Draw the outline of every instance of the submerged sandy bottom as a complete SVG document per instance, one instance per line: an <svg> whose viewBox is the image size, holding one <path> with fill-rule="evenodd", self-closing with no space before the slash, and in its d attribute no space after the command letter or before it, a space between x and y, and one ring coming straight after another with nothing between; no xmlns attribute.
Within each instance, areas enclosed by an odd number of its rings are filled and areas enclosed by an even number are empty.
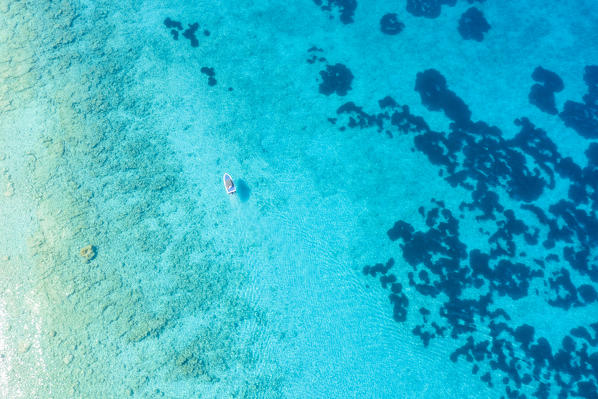
<svg viewBox="0 0 598 399"><path fill-rule="evenodd" d="M136 93L135 66L144 48L113 46L119 16L101 7L3 4L5 31L2 74L11 85L3 87L1 124L3 189L10 190L2 198L2 289L0 339L3 363L0 389L4 397L154 397L159 394L180 397L198 396L247 395L262 383L262 377L249 366L256 362L252 347L256 335L244 331L262 323L249 304L235 294L244 271L217 250L209 237L202 236L204 213L186 186L181 167L163 129L157 129L152 115L150 94ZM90 244L93 253L87 261L79 251ZM265 381L267 391L277 388Z"/></svg>

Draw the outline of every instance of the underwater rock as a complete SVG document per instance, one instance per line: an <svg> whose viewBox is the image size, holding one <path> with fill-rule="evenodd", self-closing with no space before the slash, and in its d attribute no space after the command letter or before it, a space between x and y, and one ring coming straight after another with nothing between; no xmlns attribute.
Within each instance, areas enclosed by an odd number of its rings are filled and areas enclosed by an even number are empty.
<svg viewBox="0 0 598 399"><path fill-rule="evenodd" d="M464 101L448 88L446 80L443 75L434 69L429 69L425 71L417 73L415 89L420 95L422 103L426 108L432 111L443 110L446 116L461 126L470 122L471 113Z"/></svg>
<svg viewBox="0 0 598 399"><path fill-rule="evenodd" d="M184 374L190 377L197 378L201 378L210 379L205 361L200 357L200 353L196 353L191 347L186 347L182 352L178 354L175 360L175 365L182 370Z"/></svg>
<svg viewBox="0 0 598 399"><path fill-rule="evenodd" d="M333 92L340 96L345 96L350 89L351 91L351 84L353 79L353 75L349 69L343 64L338 63L334 65L327 65L325 71L321 71L320 75L322 78L322 82L319 87L319 92L326 95L331 95Z"/></svg>
<svg viewBox="0 0 598 399"><path fill-rule="evenodd" d="M532 74L532 79L538 83L534 84L531 89L529 96L529 100L531 104L536 106L544 112L554 115L558 114L555 101L554 93L562 91L564 88L564 84L561 78L555 73L538 66Z"/></svg>
<svg viewBox="0 0 598 399"><path fill-rule="evenodd" d="M583 96L583 103L572 101L567 101L562 112L559 115L565 125L573 129L584 138L598 138L598 66L593 65L585 66L584 80L588 88L587 94Z"/></svg>
<svg viewBox="0 0 598 399"><path fill-rule="evenodd" d="M462 15L459 21L459 25L458 30L462 38L466 40L474 40L480 42L484 39L484 34L489 31L490 27L482 12L475 7L471 7L464 13Z"/></svg>
<svg viewBox="0 0 598 399"><path fill-rule="evenodd" d="M377 273L386 274L390 268L392 268L395 262L393 258L390 258L385 265L378 263L373 266L365 266L362 271L364 275L368 275L368 274L374 277L376 277Z"/></svg>
<svg viewBox="0 0 598 399"><path fill-rule="evenodd" d="M306 60L308 64L313 64L317 62L326 62L326 58L321 55L313 54L312 55L312 56ZM322 53L324 49L313 46L309 49L308 48L308 53Z"/></svg>
<svg viewBox="0 0 598 399"><path fill-rule="evenodd" d="M570 127L580 134L582 137L589 138L598 138L598 118L594 116L595 112L592 108L584 104L572 101L567 101L565 104L564 109L560 114L561 119L563 120L566 126Z"/></svg>
<svg viewBox="0 0 598 399"><path fill-rule="evenodd" d="M391 241L395 241L400 238L404 240L410 240L414 231L414 227L409 224L403 221L397 221L392 228L387 231L388 236Z"/></svg>
<svg viewBox="0 0 598 399"><path fill-rule="evenodd" d="M405 25L398 20L398 15L394 13L390 13L383 16L380 21L380 28L382 33L389 35L395 35L400 33L404 29Z"/></svg>
<svg viewBox="0 0 598 399"><path fill-rule="evenodd" d="M532 74L532 79L537 82L542 84L549 90L553 92L561 92L564 88L564 84L562 80L556 73L539 66L535 68Z"/></svg>
<svg viewBox="0 0 598 399"><path fill-rule="evenodd" d="M75 291L75 287L73 285L69 285L69 286L65 288L64 293L65 297L70 297Z"/></svg>
<svg viewBox="0 0 598 399"><path fill-rule="evenodd" d="M96 254L96 247L90 244L80 249L80 255L86 263L90 261L95 258Z"/></svg>
<svg viewBox="0 0 598 399"><path fill-rule="evenodd" d="M4 196L6 197L10 197L14 195L14 186L12 182L8 182L6 186L6 190L4 192Z"/></svg>
<svg viewBox="0 0 598 399"><path fill-rule="evenodd" d="M168 28L172 28L170 32L173 37L174 40L178 40L179 34L179 30L183 30L183 26L182 26L181 22L172 20L168 16L164 21L164 25Z"/></svg>
<svg viewBox="0 0 598 399"><path fill-rule="evenodd" d="M199 43L199 42L195 34L196 32L199 28L199 24L197 22L195 23L187 25L190 27L183 32L183 36L188 39L190 40L192 48L193 47L198 47Z"/></svg>
<svg viewBox="0 0 598 399"><path fill-rule="evenodd" d="M598 143L590 143L589 147L588 148L585 152L585 154L588 160L588 165L594 167L598 166Z"/></svg>
<svg viewBox="0 0 598 399"><path fill-rule="evenodd" d="M383 112L370 114L364 111L362 107L357 106L352 102L348 102L340 106L336 112L339 117L339 126L341 120L348 120L347 126L341 126L339 130L343 130L347 127L353 128L357 127L364 129L372 127L376 127L378 132L385 132L387 136L392 138L393 134L391 130L395 129L402 134L425 131L429 129L423 118L411 114L409 107L405 105L401 106L396 103L391 97L388 96L378 101L379 105ZM338 118L328 118L332 124L336 124Z"/></svg>
<svg viewBox="0 0 598 399"><path fill-rule="evenodd" d="M437 18L440 14L442 5L454 6L456 4L456 0L407 0L407 4L406 8L409 13L415 16L419 17L432 18L430 19Z"/></svg>
<svg viewBox="0 0 598 399"><path fill-rule="evenodd" d="M128 333L127 337L130 342L138 342L150 336L154 337L160 334L166 324L167 320L164 318L149 318L149 319L141 321L136 322Z"/></svg>
<svg viewBox="0 0 598 399"><path fill-rule="evenodd" d="M213 86L217 84L217 80L215 78L215 72L214 68L206 67L205 66L200 69L200 73L207 75L208 77L208 84L209 86Z"/></svg>
<svg viewBox="0 0 598 399"><path fill-rule="evenodd" d="M172 20L171 18L167 17L163 22L166 27L170 29L170 32L174 40L178 40L179 36L179 32L182 31L182 36L189 40L192 47L198 47L199 43L196 34L199 28L199 23L196 22L188 25L188 28L183 31L183 26L181 22ZM208 36L211 34L206 28L203 32L204 36Z"/></svg>
<svg viewBox="0 0 598 399"><path fill-rule="evenodd" d="M24 354L28 352L32 345L30 341L19 341L18 346L18 353L20 354Z"/></svg>
<svg viewBox="0 0 598 399"><path fill-rule="evenodd" d="M529 100L530 104L534 105L544 112L554 115L558 113L555 102L554 93L544 86L539 84L534 84L531 89L529 95Z"/></svg>
<svg viewBox="0 0 598 399"><path fill-rule="evenodd" d="M182 26L181 22L172 20L171 18L167 17L164 21L164 25L168 28L175 28L179 30L183 30L183 26Z"/></svg>
<svg viewBox="0 0 598 399"><path fill-rule="evenodd" d="M67 354L63 359L63 361L65 365L69 365L72 361L74 358L75 357L71 354Z"/></svg>
<svg viewBox="0 0 598 399"><path fill-rule="evenodd" d="M337 8L339 13L341 22L344 24L348 24L353 22L353 18L355 10L357 6L357 0L314 0L314 3L318 6L324 11L330 14L333 8ZM331 14L330 16L331 20L333 17Z"/></svg>

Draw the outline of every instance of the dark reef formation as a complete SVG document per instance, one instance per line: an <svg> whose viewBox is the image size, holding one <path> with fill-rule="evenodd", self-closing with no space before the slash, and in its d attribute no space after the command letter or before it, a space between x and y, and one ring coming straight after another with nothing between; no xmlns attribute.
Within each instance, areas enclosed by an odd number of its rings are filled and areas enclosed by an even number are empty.
<svg viewBox="0 0 598 399"><path fill-rule="evenodd" d="M538 66L534 71L531 78L537 83L533 85L530 91L529 98L530 103L534 105L544 112L554 115L558 114L558 112L555 101L554 93L562 91L564 88L564 84L561 78L555 73Z"/></svg>
<svg viewBox="0 0 598 399"><path fill-rule="evenodd" d="M563 111L559 114L565 125L573 129L582 136L586 138L598 138L598 66L586 66L584 76L584 80L588 88L588 92L583 98L583 103L572 101L566 101Z"/></svg>
<svg viewBox="0 0 598 399"><path fill-rule="evenodd" d="M170 32L174 40L178 40L180 31L184 37L189 40L192 47L199 47L199 41L196 34L199 28L199 23L195 22L196 23L189 24L187 29L183 30L183 26L181 22L172 20L171 18L167 17L163 22L166 28L170 29ZM210 36L210 31L206 29L202 32L206 36Z"/></svg>
<svg viewBox="0 0 598 399"><path fill-rule="evenodd" d="M334 65L327 65L325 70L321 71L320 74L322 81L319 86L319 92L326 95L330 95L334 93L340 96L345 96L351 88L351 84L353 79L353 75L349 69L343 64L338 63Z"/></svg>
<svg viewBox="0 0 598 399"><path fill-rule="evenodd" d="M406 10L411 14L417 17L433 18L437 18L441 13L442 5L453 6L457 4L457 0L406 0ZM470 4L477 2L483 2L486 0L466 0Z"/></svg>
<svg viewBox="0 0 598 399"><path fill-rule="evenodd" d="M380 28L382 33L389 35L396 35L403 31L405 25L398 20L397 14L392 13L388 13L383 16L380 21Z"/></svg>
<svg viewBox="0 0 598 399"><path fill-rule="evenodd" d="M470 195L455 209L449 209L444 202L433 200L430 206L418 209L426 228L418 229L405 220L397 220L387 232L388 239L398 244L403 260L411 270L395 268L395 259L362 268L364 275L380 279L381 287L388 290L395 321L408 324L426 347L434 339L455 340L450 360L472 362L472 372L491 387L503 386L505 398L598 397L598 320L573 325L559 342L553 342L537 333L532 321L515 321L510 313L511 307L500 307L497 303L517 305L518 301L532 295L542 299L548 310L598 306L598 143L589 143L584 166L560 154L555 143L526 117L515 119L518 132L513 138L504 138L500 129L483 121L473 121L469 107L449 86L439 70L429 69L417 74L415 86L423 105L431 111L442 111L451 122L448 132L432 130L423 118L412 114L408 106L399 104L389 96L378 101L378 112L369 113L351 101L343 104L329 121L340 129L371 129L391 137L399 135L412 138L415 149L424 154L451 186L464 188ZM583 77L589 89L581 104L568 101L559 117L586 138L598 133L593 124L597 123L598 67L587 66ZM563 90L563 81L555 74L538 66L531 77L550 93ZM480 233L486 237L484 245L466 242L460 233L464 216L478 225ZM568 187L564 198L553 193L557 182ZM417 311L409 308L410 300L421 305Z"/></svg>
<svg viewBox="0 0 598 399"><path fill-rule="evenodd" d="M323 54L323 49L319 48L315 46L312 46L308 51L308 53L312 53L311 57L306 60L308 64L313 64L317 62L325 62L326 58L321 55L322 52ZM318 53L320 53L321 54L319 56Z"/></svg>
<svg viewBox="0 0 598 399"><path fill-rule="evenodd" d="M440 15L441 11L442 5L454 6L458 0L407 0L407 4L406 8L409 13L417 17L436 18Z"/></svg>
<svg viewBox="0 0 598 399"><path fill-rule="evenodd" d="M353 22L354 13L357 6L357 0L313 0L316 5L320 7L323 11L327 12L330 18L333 19L333 10L336 9L339 15L340 19L343 24L348 24Z"/></svg>
<svg viewBox="0 0 598 399"><path fill-rule="evenodd" d="M187 29L183 32L183 36L189 40L191 44L192 47L197 47L199 46L199 42L195 34L196 32L199 28L199 24L198 23L194 23L189 25L188 24L188 29Z"/></svg>
<svg viewBox="0 0 598 399"><path fill-rule="evenodd" d="M480 10L475 7L470 7L467 11L463 13L459 21L458 30L462 38L466 40L474 40L480 42L484 39L484 34L488 32L491 27Z"/></svg>
<svg viewBox="0 0 598 399"><path fill-rule="evenodd" d="M180 30L183 30L182 24L178 21L174 21L167 17L164 21L164 24L166 27L171 29L171 36L172 34L174 40L178 40Z"/></svg>
<svg viewBox="0 0 598 399"><path fill-rule="evenodd" d="M351 84L354 77L352 73L344 64L337 63L335 64L325 64L324 69L319 72L320 77L319 82L319 91L320 93L328 96L334 93L340 96L345 96L351 89ZM323 55L323 49L313 46L307 50L311 56L305 61L309 64L322 64L327 62L327 60Z"/></svg>
<svg viewBox="0 0 598 399"><path fill-rule="evenodd" d="M163 22L166 27L170 29L174 40L178 40L179 36L179 31L182 31L183 37L189 40L192 47L199 47L199 41L197 38L196 33L200 27L198 23L189 24L187 29L183 30L183 26L181 22L172 20L171 18L167 17ZM208 86L214 86L217 84L217 80L215 78L215 72L214 68L206 67L205 66L200 69L201 73L208 76ZM205 36L209 36L210 32L208 30L204 30L203 33ZM229 91L232 91L232 88L229 88Z"/></svg>
<svg viewBox="0 0 598 399"><path fill-rule="evenodd" d="M208 77L208 85L210 86L214 86L217 84L217 80L215 78L215 73L214 68L206 67L202 67L200 70L201 73L207 75Z"/></svg>
<svg viewBox="0 0 598 399"><path fill-rule="evenodd" d="M431 69L417 74L415 89L420 95L423 105L430 110L435 111L442 110L448 118L452 120L460 126L466 126L470 121L471 112L465 103L453 92L448 90L445 78L437 70Z"/></svg>

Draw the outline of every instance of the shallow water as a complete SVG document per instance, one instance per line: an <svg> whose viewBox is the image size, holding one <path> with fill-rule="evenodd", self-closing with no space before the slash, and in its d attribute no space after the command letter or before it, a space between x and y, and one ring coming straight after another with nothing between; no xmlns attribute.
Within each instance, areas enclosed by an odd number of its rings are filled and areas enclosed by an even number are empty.
<svg viewBox="0 0 598 399"><path fill-rule="evenodd" d="M593 1L567 2L527 0L523 2L412 0L396 2L307 1L289 4L266 2L19 2L0 0L0 396L12 398L129 397L363 398L598 397L597 245L598 241L598 85L597 8ZM237 181L238 195L226 196L220 179L226 171Z"/></svg>

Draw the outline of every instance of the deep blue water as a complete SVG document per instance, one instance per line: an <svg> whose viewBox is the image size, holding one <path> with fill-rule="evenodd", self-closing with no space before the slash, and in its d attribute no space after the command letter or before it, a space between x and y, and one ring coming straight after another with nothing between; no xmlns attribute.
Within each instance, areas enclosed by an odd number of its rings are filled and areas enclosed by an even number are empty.
<svg viewBox="0 0 598 399"><path fill-rule="evenodd" d="M146 2L6 5L4 30L5 80L0 105L0 164L6 189L0 255L5 263L0 294L0 392L7 397L60 397L433 398L598 398L598 6L594 1L402 0L308 0L290 3L247 1L235 2ZM220 180L226 171L236 180L237 194L227 196ZM79 249L92 244L93 256L82 261Z"/></svg>

